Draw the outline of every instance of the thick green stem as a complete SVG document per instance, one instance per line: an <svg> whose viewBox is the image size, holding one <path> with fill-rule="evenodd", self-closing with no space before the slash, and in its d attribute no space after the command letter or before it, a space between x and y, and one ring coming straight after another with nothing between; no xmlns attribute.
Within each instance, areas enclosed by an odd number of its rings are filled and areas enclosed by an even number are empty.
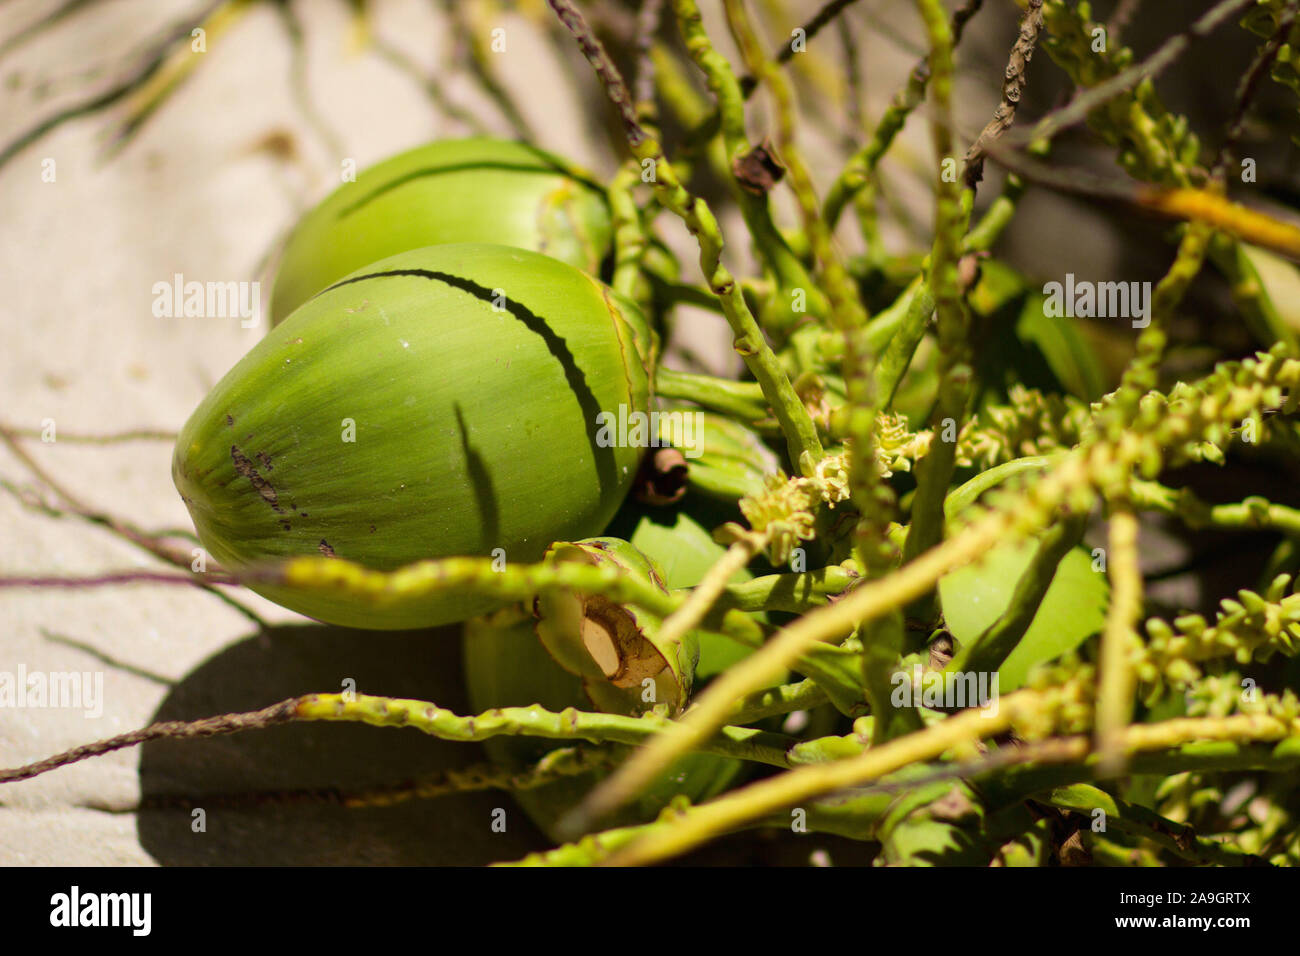
<svg viewBox="0 0 1300 956"><path fill-rule="evenodd" d="M1135 479L1130 486L1132 504L1139 509L1157 511L1180 519L1193 528L1209 527L1245 530L1271 530L1294 537L1300 537L1300 510L1271 502L1259 496L1252 496L1238 503L1211 505L1201 499L1188 489L1177 490L1152 481Z"/></svg>
<svg viewBox="0 0 1300 956"><path fill-rule="evenodd" d="M1137 682L1136 665L1142 647L1135 628L1142 609L1142 578L1138 563L1138 525L1134 512L1121 506L1111 513L1107 564L1112 583L1112 595L1102 638L1095 737L1094 743L1101 756L1101 768L1107 776L1117 775L1123 767L1125 730L1132 719L1134 694Z"/></svg>
<svg viewBox="0 0 1300 956"><path fill-rule="evenodd" d="M794 711L810 709L826 702L828 697L815 681L805 680L794 684L784 684L774 688L765 689L746 696L736 704L732 714L731 723L739 725L750 724L767 717L787 714Z"/></svg>
<svg viewBox="0 0 1300 956"><path fill-rule="evenodd" d="M655 393L661 397L693 402L705 408L751 422L767 417L770 413L761 387L755 383L741 382L699 374L678 371L661 366L656 370Z"/></svg>
<svg viewBox="0 0 1300 956"><path fill-rule="evenodd" d="M647 238L642 225L641 215L632 192L640 177L640 168L634 161L628 161L622 165L607 190L611 209L614 232L615 262L611 285L614 290L638 302L645 308L646 303L641 278L641 262L647 247Z"/></svg>
<svg viewBox="0 0 1300 956"><path fill-rule="evenodd" d="M893 400L927 328L935 307L935 300L927 280L919 277L909 289L910 296L905 314L874 368L875 389L881 409L891 408Z"/></svg>
<svg viewBox="0 0 1300 956"><path fill-rule="evenodd" d="M843 567L832 566L814 571L794 574L778 574L762 576L740 584L727 585L718 605L747 611L778 610L799 614L811 607L827 604L829 597L837 595L848 589L857 578Z"/></svg>
<svg viewBox="0 0 1300 956"><path fill-rule="evenodd" d="M865 623L859 632L863 647L863 678L873 717L872 744L877 746L922 729L923 725L919 711L911 702L911 694L902 705L895 706L893 698L897 686L895 677L900 659L907 650L904 615L901 610L895 609L873 621Z"/></svg>
<svg viewBox="0 0 1300 956"><path fill-rule="evenodd" d="M929 284L934 296L939 354L940 393L932 419L937 439L917 469L917 492L903 558L911 560L940 541L943 533L943 504L955 465L956 438L964 419L973 381L965 311L957 274L957 261L970 210L963 208L963 196L953 173L956 161L952 154L952 32L939 0L917 0L931 45L931 133L939 169L936 179L935 236L930 258Z"/></svg>

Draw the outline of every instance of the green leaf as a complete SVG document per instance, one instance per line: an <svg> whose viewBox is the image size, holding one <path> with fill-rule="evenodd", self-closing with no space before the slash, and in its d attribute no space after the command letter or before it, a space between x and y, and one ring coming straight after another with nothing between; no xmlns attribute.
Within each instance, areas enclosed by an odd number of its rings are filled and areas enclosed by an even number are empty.
<svg viewBox="0 0 1300 956"><path fill-rule="evenodd" d="M981 315L990 316L1026 291L1026 286L1022 277L1017 272L1006 265L994 259L986 259L980 263L980 279L970 291L967 298L970 306Z"/></svg>
<svg viewBox="0 0 1300 956"><path fill-rule="evenodd" d="M1280 321L1292 331L1300 330L1300 270L1292 263L1266 250L1244 243L1240 243L1241 252L1254 269L1266 297L1277 313Z"/></svg>
<svg viewBox="0 0 1300 956"><path fill-rule="evenodd" d="M1031 667L1050 661L1075 648L1103 628L1110 589L1105 574L1093 569L1091 555L1080 547L1070 551L1062 562L1029 628L999 671L999 689L1003 694L1021 687ZM1031 561L1037 543L1031 540L995 548L979 563L952 572L939 582L939 592L947 628L957 641L968 644L1007 611L1017 582Z"/></svg>
<svg viewBox="0 0 1300 956"><path fill-rule="evenodd" d="M671 589L693 587L701 581L709 569L727 550L714 541L710 533L683 510L665 517L670 523L663 523L647 514L640 519L630 538L631 543L658 563L664 574L666 584ZM696 679L701 681L716 675L750 653L749 649L732 640L703 634L700 643L700 658L696 668ZM728 583L743 583L753 577L747 569L740 569Z"/></svg>
<svg viewBox="0 0 1300 956"><path fill-rule="evenodd" d="M1105 393L1105 378L1100 364L1091 346L1081 334L1075 320L1062 316L1054 317L1046 315L1043 306L1046 298L1038 293L1026 298L1016 325L1016 335L1025 344L1037 348L1057 381L1071 394L1081 399L1093 402Z"/></svg>

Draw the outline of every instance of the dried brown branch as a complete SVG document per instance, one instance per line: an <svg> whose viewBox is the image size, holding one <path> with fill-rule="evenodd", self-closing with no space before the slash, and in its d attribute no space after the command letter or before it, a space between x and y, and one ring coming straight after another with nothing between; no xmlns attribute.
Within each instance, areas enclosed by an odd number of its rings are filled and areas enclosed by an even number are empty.
<svg viewBox="0 0 1300 956"><path fill-rule="evenodd" d="M0 769L0 784L28 779L54 769L107 753L131 747L151 740L199 738L230 734L292 722L302 698L291 698L257 711L222 715L193 721L178 721L162 722L69 750L38 762L11 769Z"/></svg>
<svg viewBox="0 0 1300 956"><path fill-rule="evenodd" d="M95 0L67 0L65 2L44 16L21 28L2 43L0 43L0 56L49 29L91 4Z"/></svg>
<svg viewBox="0 0 1300 956"><path fill-rule="evenodd" d="M1032 57L1042 24L1042 0L1028 0L1026 12L1021 20L1018 37L1011 51L1004 77L1001 100L991 119L968 150L964 159L963 179L967 187L974 190L982 179L985 156L988 144L1000 137L1011 127L1026 84L1026 69Z"/></svg>
<svg viewBox="0 0 1300 956"><path fill-rule="evenodd" d="M1092 111L1110 99L1132 89L1144 80L1157 76L1175 62L1195 41L1207 37L1224 22L1254 4L1256 0L1223 0L1185 30L1170 38L1145 60L1134 64L1075 97L1069 104L1045 117L1033 130L1007 137L1007 141L1021 146L1035 139L1049 139L1062 130L1084 121Z"/></svg>
<svg viewBox="0 0 1300 956"><path fill-rule="evenodd" d="M332 787L195 794L151 794L144 796L136 804L120 805L87 804L92 808L111 813L134 813L142 811L209 809L244 809L271 806L335 805L350 809L388 807L415 800L432 799L453 794L497 789L510 792L534 789L561 779L608 767L616 762L616 754L612 749L595 747L566 747L550 752L535 765L515 772L487 763L445 769L395 783L354 790Z"/></svg>
<svg viewBox="0 0 1300 956"><path fill-rule="evenodd" d="M139 428L120 432L96 434L92 433L71 433L60 429L57 433L57 441L84 444L105 445L136 441L152 441L174 443L177 438L177 432L158 429ZM9 429L10 433L16 436L31 439L42 439L42 430L14 427Z"/></svg>
<svg viewBox="0 0 1300 956"><path fill-rule="evenodd" d="M1300 10L1300 0L1294 0L1281 20L1275 33L1258 52L1247 72L1238 85L1233 112L1226 128L1225 137L1212 168L1212 178L1222 180L1228 164L1231 160L1245 128L1246 117L1262 79L1286 42Z"/></svg>
<svg viewBox="0 0 1300 956"><path fill-rule="evenodd" d="M651 50L661 22L663 0L642 0L638 15L633 45L633 49L636 60L636 92L635 103L643 113L652 112L655 99L655 76Z"/></svg>
<svg viewBox="0 0 1300 956"><path fill-rule="evenodd" d="M66 509L87 521L105 528L114 534L168 564L188 572L191 561L189 553L172 547L111 514L91 507L81 501L60 483L27 452L12 429L0 423L0 441L43 483L62 501ZM175 576L162 575L158 577L176 577L202 588L239 612L259 628L265 626L265 622L253 611L217 589L212 576L204 575L201 580L188 574ZM47 586L30 583L20 586Z"/></svg>
<svg viewBox="0 0 1300 956"><path fill-rule="evenodd" d="M1203 221L1224 233L1300 262L1300 226L1228 200L1213 189L1180 188L1168 189L1123 179L1101 177L1084 169L1074 168L1064 169L1050 166L1013 150L1003 140L988 143L988 154L995 162L1026 180L1063 192L1135 206L1152 214L1180 221Z"/></svg>
<svg viewBox="0 0 1300 956"><path fill-rule="evenodd" d="M114 533L172 566L189 567L189 556L166 546L140 532L127 523L111 515L89 506L81 501L52 476L22 447L14 431L0 423L0 442L6 445L14 455L72 511L86 520L105 527Z"/></svg>
<svg viewBox="0 0 1300 956"><path fill-rule="evenodd" d="M574 37L584 55L593 68L619 113L624 125L629 143L634 149L647 139L646 131L641 126L633 98L616 66L589 27L581 13L569 0L548 0L549 5L566 28Z"/></svg>
<svg viewBox="0 0 1300 956"><path fill-rule="evenodd" d="M247 579L231 577L217 572L205 573L202 577L178 573L129 570L82 576L54 576L30 575L0 576L0 589L15 588L51 588L80 589L135 584L192 585L207 587L217 585L237 586Z"/></svg>
<svg viewBox="0 0 1300 956"><path fill-rule="evenodd" d="M830 0L808 21L800 28L803 32L805 41L809 41L824 27L834 20L839 14L857 0ZM787 42L771 57L781 64L787 63L794 55L793 45Z"/></svg>
<svg viewBox="0 0 1300 956"><path fill-rule="evenodd" d="M1142 0L1120 0L1106 25L1106 31L1109 42L1118 43L1123 32L1135 17L1141 4Z"/></svg>
<svg viewBox="0 0 1300 956"><path fill-rule="evenodd" d="M57 112L36 124L0 148L0 168L18 153L65 123L101 110L126 97L155 75L166 63L176 45L190 40L192 30L204 22L221 4L222 0L215 0L193 17L175 26L152 45L137 67L121 80L102 92Z"/></svg>

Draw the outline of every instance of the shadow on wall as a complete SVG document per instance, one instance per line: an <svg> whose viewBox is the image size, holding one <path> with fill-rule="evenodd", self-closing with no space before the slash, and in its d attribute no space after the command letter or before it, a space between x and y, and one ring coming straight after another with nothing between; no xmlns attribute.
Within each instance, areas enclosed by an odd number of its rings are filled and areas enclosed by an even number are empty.
<svg viewBox="0 0 1300 956"><path fill-rule="evenodd" d="M139 768L143 809L137 820L140 845L162 865L478 865L517 858L549 845L507 793L493 790L408 801L391 806L353 809L325 799L274 802L252 799L256 793L323 790L348 791L395 785L416 777L486 761L481 746L440 740L408 728L380 728L348 723L317 722L287 725L208 739L155 741L144 744ZM175 685L153 718L157 721L191 720L223 713L256 710L286 698L312 692L339 692L345 679L355 679L357 692L430 700L463 714L468 709L462 685L459 626L404 632L371 632L312 624L269 628L225 649ZM192 832L192 806L205 808L207 832ZM492 832L492 812L497 806L506 809L506 833ZM216 800L217 795L239 795L237 799Z"/></svg>

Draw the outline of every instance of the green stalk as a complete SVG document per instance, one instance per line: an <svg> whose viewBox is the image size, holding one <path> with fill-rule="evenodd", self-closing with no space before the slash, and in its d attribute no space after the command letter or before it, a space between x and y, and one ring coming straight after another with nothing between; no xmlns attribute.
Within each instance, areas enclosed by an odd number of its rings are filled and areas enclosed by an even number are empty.
<svg viewBox="0 0 1300 956"><path fill-rule="evenodd" d="M1128 772L1134 775L1172 776L1177 774L1242 771L1285 772L1300 769L1300 733L1260 744L1250 740L1216 739L1185 742L1171 741L1168 747L1144 753L1133 754L1128 761ZM1092 781L1098 774L1098 755L1088 753L1088 740L1072 737L1073 746L1062 749L1058 760L1021 764L975 777L990 809L1010 805L1039 793L1068 785Z"/></svg>
<svg viewBox="0 0 1300 956"><path fill-rule="evenodd" d="M873 370L875 389L881 408L889 408L923 337L935 308L935 298L927 281L921 276L909 288L910 296L906 311Z"/></svg>
<svg viewBox="0 0 1300 956"><path fill-rule="evenodd" d="M757 383L742 382L694 373L683 372L660 366L655 375L655 393L660 397L693 402L705 408L749 422L760 420L771 414L762 389Z"/></svg>
<svg viewBox="0 0 1300 956"><path fill-rule="evenodd" d="M822 216L828 227L833 230L849 201L870 183L877 165L905 124L908 117L924 99L932 74L932 62L924 57L913 67L905 87L897 93L883 115L867 145L851 158L834 183L824 202ZM983 0L968 0L964 7L954 12L949 32L951 39L950 47L959 40L966 22L981 6Z"/></svg>
<svg viewBox="0 0 1300 956"><path fill-rule="evenodd" d="M941 171L936 177L935 236L930 258L929 284L934 296L939 354L939 393L932 421L938 437L947 422L960 431L973 381L967 336L967 320L957 275L957 261L969 216L958 182L948 181ZM940 541L943 533L943 504L955 465L956 442L938 439L917 467L917 491L903 557L908 562ZM917 0L930 42L930 93L932 100L931 130L936 160L941 164L952 155L952 32L940 0Z"/></svg>
<svg viewBox="0 0 1300 956"><path fill-rule="evenodd" d="M704 75L708 87L717 101L721 131L729 163L751 152L751 147L745 134L744 97L738 80L729 63L714 47L704 27L698 4L693 0L671 0L684 43L690 56ZM774 274L778 287L777 296L788 299L795 290L804 290L810 314L827 315L827 308L819 289L772 221L767 198L737 188L735 195L755 248Z"/></svg>
<svg viewBox="0 0 1300 956"><path fill-rule="evenodd" d="M990 205L979 222L966 235L961 248L964 253L989 250L1009 224L1017 209L1026 187L1025 182L1016 174L1007 174L1002 191Z"/></svg>
<svg viewBox="0 0 1300 956"><path fill-rule="evenodd" d="M731 717L731 724L746 725L768 717L787 714L799 710L808 710L827 702L827 693L814 681L809 679L792 684L786 684L755 692L738 701Z"/></svg>
<svg viewBox="0 0 1300 956"><path fill-rule="evenodd" d="M567 709L558 712L548 711L539 706L495 708L479 715L462 716L426 701L357 694L314 694L300 699L294 711L294 720L352 722L382 727L410 727L440 739L463 742L476 742L500 735L520 735L561 740L585 740L633 745L642 743L672 722L654 713L638 717ZM700 750L704 752L782 767L790 766L788 752L796 742L791 738L746 727L728 726Z"/></svg>
<svg viewBox="0 0 1300 956"><path fill-rule="evenodd" d="M646 288L641 280L641 263L647 247L647 239L632 190L640 179L640 167L630 159L621 166L607 189L611 212L615 253L614 271L611 283L612 288L646 308Z"/></svg>
<svg viewBox="0 0 1300 956"><path fill-rule="evenodd" d="M629 92L619 72L571 0L547 0L577 41L620 112L632 153L643 165L648 162L656 172L654 190L661 205L681 218L700 246L700 267L712 292L719 297L727 320L735 336L734 345L765 395L783 429L791 462L797 465L806 458L813 463L822 457L822 447L813 422L750 311L740 287L721 261L723 242L720 228L709 206L688 191L678 179L659 142L641 127ZM688 0L677 0L687 14L693 10L698 20L698 9Z"/></svg>
<svg viewBox="0 0 1300 956"><path fill-rule="evenodd" d="M859 631L863 647L863 678L873 718L872 744L876 747L924 728L918 708L912 706L894 706L892 699L895 688L894 677L901 658L907 651L905 623L902 611L896 608L874 620L863 624Z"/></svg>
<svg viewBox="0 0 1300 956"><path fill-rule="evenodd" d="M793 574L775 574L758 577L744 583L728 585L718 603L722 606L746 611L777 610L800 614L811 607L827 604L829 597L837 595L848 589L858 577L838 565L813 571Z"/></svg>
<svg viewBox="0 0 1300 956"><path fill-rule="evenodd" d="M1300 537L1300 510L1271 502L1259 496L1252 496L1238 503L1211 505L1201 499L1188 489L1175 490L1157 482L1135 479L1129 488L1135 508L1157 511L1183 521L1191 528L1211 527L1242 530L1273 530L1292 537Z"/></svg>
<svg viewBox="0 0 1300 956"><path fill-rule="evenodd" d="M1107 566L1112 582L1111 599L1101 643L1094 744L1101 756L1099 770L1104 776L1113 777L1122 772L1126 755L1124 749L1125 730L1132 719L1137 679L1135 665L1141 644L1135 628L1142 609L1142 579L1138 561L1138 525L1134 513L1125 507L1113 509L1110 519Z"/></svg>

